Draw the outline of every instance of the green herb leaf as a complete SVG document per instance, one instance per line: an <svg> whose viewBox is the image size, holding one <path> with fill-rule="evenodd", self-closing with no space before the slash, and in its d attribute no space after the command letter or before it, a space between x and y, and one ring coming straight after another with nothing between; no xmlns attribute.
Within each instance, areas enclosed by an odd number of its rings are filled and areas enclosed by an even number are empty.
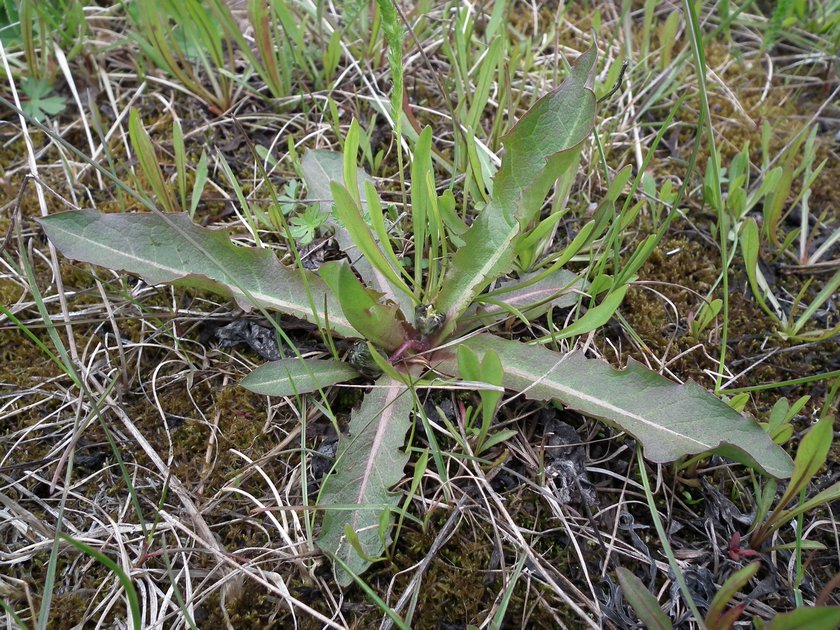
<svg viewBox="0 0 840 630"><path fill-rule="evenodd" d="M22 111L30 117L38 122L42 122L46 117L56 115L62 112L66 106L66 99L62 96L55 95L49 96L54 88L44 79L38 79L28 78L21 84L21 90L29 98L21 102Z"/></svg>
<svg viewBox="0 0 840 630"><path fill-rule="evenodd" d="M149 284L172 283L196 287L234 297L241 308L247 311L257 305L282 312L324 326L328 315L330 328L339 335L354 337L358 334L343 314L337 300L318 277L310 272L287 268L267 249L244 248L234 245L225 231L208 229L194 225L186 214L137 213L133 214L103 214L88 209L60 213L38 219L50 240L66 257L139 275Z"/></svg>
<svg viewBox="0 0 840 630"><path fill-rule="evenodd" d="M631 606L648 630L672 630L673 626L668 618L662 610L658 602L637 576L624 567L618 567L617 576L625 599Z"/></svg>
<svg viewBox="0 0 840 630"><path fill-rule="evenodd" d="M323 265L318 272L339 300L342 310L350 323L357 330L368 340L380 347L389 350L396 350L405 340L404 317L397 304L392 301L381 302L382 295L363 286L345 261L333 261Z"/></svg>
<svg viewBox="0 0 840 630"><path fill-rule="evenodd" d="M242 386L256 393L272 396L292 396L307 393L358 377L359 373L351 366L341 361L291 358L270 362L259 366L240 382Z"/></svg>
<svg viewBox="0 0 840 630"><path fill-rule="evenodd" d="M317 544L323 551L339 558L356 574L363 572L371 563L369 559L380 557L385 547L384 537L380 532L380 520L384 510L392 511L398 503L398 497L390 493L389 489L401 480L408 455L402 448L409 425L415 398L407 385L388 376L382 376L357 410L352 413L348 436L342 436L338 448L334 471L325 479L317 505L326 511ZM352 583L352 576L337 566L337 580L343 587ZM356 532L357 540L351 544L345 537L345 526ZM361 548L364 558L360 555L353 547Z"/></svg>
<svg viewBox="0 0 840 630"><path fill-rule="evenodd" d="M594 47L581 55L568 78L554 91L541 98L504 138L505 150L501 167L494 179L494 197L463 236L464 243L452 259L436 302L437 309L447 315L447 324L440 337L444 337L453 331L458 318L468 307L476 295L494 279L508 272L513 265L514 239L534 219L554 181L579 161L579 146L590 134L593 128L596 102L592 88L597 51Z"/></svg>
<svg viewBox="0 0 840 630"><path fill-rule="evenodd" d="M487 334L482 334L463 341L480 356L492 349L499 355L505 371L504 387L522 392L529 398L541 400L554 399L570 408L612 424L631 434L643 445L645 456L655 463L671 462L688 455L713 452L760 470L778 478L789 478L793 470L793 463L785 451L775 443L760 426L740 414L693 382L680 385L672 382L632 360L625 370L616 370L604 361L586 358L581 351L563 355L544 348L531 346ZM457 374L457 362L452 351L442 351L433 357L433 366L447 374Z"/></svg>

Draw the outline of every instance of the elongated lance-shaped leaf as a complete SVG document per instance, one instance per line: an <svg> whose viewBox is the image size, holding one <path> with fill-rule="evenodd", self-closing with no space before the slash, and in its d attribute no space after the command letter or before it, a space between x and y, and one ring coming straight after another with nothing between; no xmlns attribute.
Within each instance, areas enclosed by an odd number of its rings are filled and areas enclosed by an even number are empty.
<svg viewBox="0 0 840 630"><path fill-rule="evenodd" d="M540 99L504 138L505 151L500 169L494 179L494 196L462 238L465 242L450 262L436 304L438 311L446 314L447 321L439 336L444 339L454 328L458 318L478 294L494 279L508 272L512 268L515 238L534 218L554 182L565 172L578 164L579 154L577 148L591 133L594 122L596 99L592 89L597 51L594 47L579 57L569 76L557 89Z"/></svg>
<svg viewBox="0 0 840 630"><path fill-rule="evenodd" d="M632 607L648 630L673 630L673 625L660 607L656 598L641 581L638 577L624 567L618 567L617 574L624 598Z"/></svg>
<svg viewBox="0 0 840 630"><path fill-rule="evenodd" d="M396 350L405 340L405 320L397 304L390 300L380 301L381 294L362 285L345 260L328 262L320 268L319 273L330 288L333 294L337 296L344 313L351 325L363 335L365 339L389 351Z"/></svg>
<svg viewBox="0 0 840 630"><path fill-rule="evenodd" d="M413 393L407 385L386 375L377 380L372 390L366 396L359 409L352 413L348 436L341 436L333 473L326 478L318 502L319 507L324 509L324 518L317 544L326 553L341 558L355 574L359 574L371 564L369 558L381 557L392 518L388 517L386 531L381 531L382 513L397 506L397 498L388 491L403 478L403 471L409 456L402 449L406 434L410 426L410 416L414 401ZM360 548L366 558L359 555L344 533L347 526L356 534ZM346 586L352 582L351 575L337 567L336 576L339 583Z"/></svg>
<svg viewBox="0 0 840 630"><path fill-rule="evenodd" d="M55 214L38 220L49 238L64 255L73 259L139 275L150 284L175 283L233 296L241 308L247 311L256 306L279 311L315 323L328 324L333 332L343 336L359 336L344 316L338 302L320 278L311 272L291 269L281 264L272 252L266 249L240 247L233 244L226 231L203 228L193 224L187 215L181 213L164 215L155 213L105 214L90 210L79 210Z"/></svg>
<svg viewBox="0 0 840 630"><path fill-rule="evenodd" d="M290 358L270 362L259 366L240 382L242 386L256 393L272 396L292 396L307 393L358 377L359 373L350 364L330 359L308 359Z"/></svg>
<svg viewBox="0 0 840 630"><path fill-rule="evenodd" d="M584 289L585 283L576 273L563 269L558 269L547 276L534 282L531 280L539 276L541 272L526 274L520 279L515 281L503 281L495 291L490 294L482 294L474 304L465 312L458 330L462 332L484 325L491 325L501 319L510 317L513 312L521 313L531 319L541 316L551 308L564 308L572 306L578 301L578 294L574 291Z"/></svg>
<svg viewBox="0 0 840 630"><path fill-rule="evenodd" d="M522 392L529 398L541 400L553 399L572 409L607 422L631 434L642 444L646 458L657 463L671 462L689 455L712 452L757 469L777 478L789 478L794 466L788 454L757 424L738 413L695 383L676 384L632 360L625 370L616 370L604 361L586 358L582 352L573 352L565 356L544 348L507 340L487 333L462 341L480 356L491 348L498 354L505 369L504 386ZM453 375L457 374L457 361L454 351L448 349L433 356L434 369Z"/></svg>

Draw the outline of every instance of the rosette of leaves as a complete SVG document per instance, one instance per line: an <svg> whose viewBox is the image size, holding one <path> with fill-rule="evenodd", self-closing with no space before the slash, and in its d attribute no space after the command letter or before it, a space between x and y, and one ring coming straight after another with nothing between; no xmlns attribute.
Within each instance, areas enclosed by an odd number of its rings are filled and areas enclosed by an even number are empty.
<svg viewBox="0 0 840 630"><path fill-rule="evenodd" d="M647 459L660 463L711 451L781 479L791 475L792 461L761 427L694 383L676 384L634 362L622 371L577 351L566 355L532 344L512 341L484 330L512 314L522 318L537 317L581 285L562 265L605 231L628 171L620 173L592 220L548 267L521 268L522 259L534 259L535 235L546 231L539 213L551 186L572 176L579 166L581 150L595 127L596 101L593 89L596 52L593 48L580 56L564 83L537 101L504 139L504 155L493 181L493 196L468 228L455 213L451 191L438 196L434 185L430 129L426 129L415 143L411 170L411 216L416 254L413 270L397 256L390 239L385 212L370 178L356 166L360 127L352 124L341 154L310 150L301 163L311 199L321 200L325 213L332 209L336 240L349 259L325 264L316 272L284 266L270 250L237 247L225 232L196 227L184 213L102 214L88 210L64 212L40 220L49 238L67 257L138 274L151 284L172 283L209 289L232 296L241 307L274 310L315 323L328 343L333 336L360 339L369 349L365 375L374 363L381 371L341 438L333 470L323 483L317 502L324 515L317 544L335 560L337 581L347 584L385 551L397 498L390 490L402 480L408 457L404 447L418 388L445 380L488 381L488 390L512 389L532 399L552 400L625 430L642 444ZM289 358L259 366L241 385L268 396L301 396L363 375L336 355L319 359ZM594 329L614 311L628 287L603 277L585 289L599 302L557 336L568 336ZM516 268L520 282L507 277Z"/></svg>

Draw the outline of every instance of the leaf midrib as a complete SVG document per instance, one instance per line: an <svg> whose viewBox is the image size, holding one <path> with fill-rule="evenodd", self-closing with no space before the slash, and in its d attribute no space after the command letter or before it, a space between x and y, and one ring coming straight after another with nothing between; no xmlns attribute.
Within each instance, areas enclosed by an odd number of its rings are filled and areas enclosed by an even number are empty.
<svg viewBox="0 0 840 630"><path fill-rule="evenodd" d="M698 445L705 450L712 450L719 446L706 443L679 432L673 430L661 424L648 420L642 416L596 397L586 394L577 389L562 385L558 381L550 379L551 372L560 365L561 361L542 377L537 377L533 374L509 365L505 366L505 372L526 380L533 383L521 392L526 395L527 390L537 386L542 383L558 391L563 392L605 409L635 420L644 425L659 431L665 432Z"/></svg>
<svg viewBox="0 0 840 630"><path fill-rule="evenodd" d="M223 283L233 293L251 302L256 306L258 305L252 298L257 298L264 304L269 304L280 310L290 313L299 313L303 314L302 320L313 315L312 310L301 307L294 303L284 301L273 295L269 296L258 290L249 290L247 294L227 280L217 280L205 274L190 272L163 264L158 261L147 258L103 244L89 237L79 235L71 231L62 228L60 224L50 226L55 230L71 237L76 240L87 242L107 255L109 254L137 262L156 269L167 272L175 278L162 282L175 282L189 276L199 276L204 277L211 281ZM336 322L349 329L353 329L349 322L330 314L330 322ZM198 251L217 269L221 271L225 276L232 277L228 273L199 249ZM123 269L124 271L144 277L146 274ZM261 278L252 276L258 284ZM319 320L323 318L319 313Z"/></svg>

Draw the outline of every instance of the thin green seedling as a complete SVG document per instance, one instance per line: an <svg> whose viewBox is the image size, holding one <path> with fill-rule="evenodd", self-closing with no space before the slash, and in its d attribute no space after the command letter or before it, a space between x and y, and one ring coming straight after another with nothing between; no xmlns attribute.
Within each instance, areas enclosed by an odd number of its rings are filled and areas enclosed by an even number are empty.
<svg viewBox="0 0 840 630"><path fill-rule="evenodd" d="M808 432L799 445L794 462L794 472L784 493L770 513L757 513L755 526L750 535L750 544L753 549L761 549L769 538L785 524L795 519L797 515L803 513L803 506L808 505L810 509L840 495L840 483L835 484L809 501L800 500L797 508L787 508L808 486L814 476L825 463L833 438L833 418L829 415L824 415Z"/></svg>
<svg viewBox="0 0 840 630"><path fill-rule="evenodd" d="M256 245L260 247L262 243L259 233L260 226L271 227L271 223L267 214L261 210L258 209L249 202L244 193L238 178L234 173L221 151L217 151L216 158L216 163L224 175L233 191L239 207L242 212L241 216L236 208L234 210L237 214L240 221L248 230Z"/></svg>
<svg viewBox="0 0 840 630"><path fill-rule="evenodd" d="M410 487L402 503L402 507L399 512L399 517L396 522L395 527L394 540L399 539L399 535L405 518L409 511L410 505L416 495L428 468L430 450L427 448L421 452L414 465L414 470Z"/></svg>
<svg viewBox="0 0 840 630"><path fill-rule="evenodd" d="M707 627L723 630L730 630L746 608L746 602L732 605L735 595L741 591L758 572L761 567L761 563L753 562L732 574L724 583L709 604L705 620Z"/></svg>
<svg viewBox="0 0 840 630"><path fill-rule="evenodd" d="M347 572L370 600L375 604L377 608L387 616L398 629L403 630L409 630L409 627L400 616L395 613L379 596L359 575L353 572L353 569L338 556L334 556L333 559L342 570Z"/></svg>
<svg viewBox="0 0 840 630"><path fill-rule="evenodd" d="M663 550L679 587L684 602L694 616L694 620L700 629L704 630L706 626L694 600L670 545L669 539L661 520L650 485L641 449L637 445L636 457L638 464L639 472L650 514Z"/></svg>
<svg viewBox="0 0 840 630"><path fill-rule="evenodd" d="M516 586L522 575L527 558L527 554L522 554L514 566L510 575L506 577L506 585L503 591L495 613L490 621L489 626L491 630L501 630L504 626L504 620Z"/></svg>
<svg viewBox="0 0 840 630"><path fill-rule="evenodd" d="M42 80L48 84L47 70L49 49L42 34L40 47L36 47L35 34L35 0L21 0L18 8L24 57L31 79L37 81ZM40 49L41 55L37 54Z"/></svg>
<svg viewBox="0 0 840 630"><path fill-rule="evenodd" d="M124 589L127 601L127 607L131 616L132 628L135 630L141 630L141 618L139 598L130 578L126 572L110 558L101 552L74 538L62 532L58 532L56 536L56 540L61 540L69 544L85 554L93 558L110 570L117 578Z"/></svg>

